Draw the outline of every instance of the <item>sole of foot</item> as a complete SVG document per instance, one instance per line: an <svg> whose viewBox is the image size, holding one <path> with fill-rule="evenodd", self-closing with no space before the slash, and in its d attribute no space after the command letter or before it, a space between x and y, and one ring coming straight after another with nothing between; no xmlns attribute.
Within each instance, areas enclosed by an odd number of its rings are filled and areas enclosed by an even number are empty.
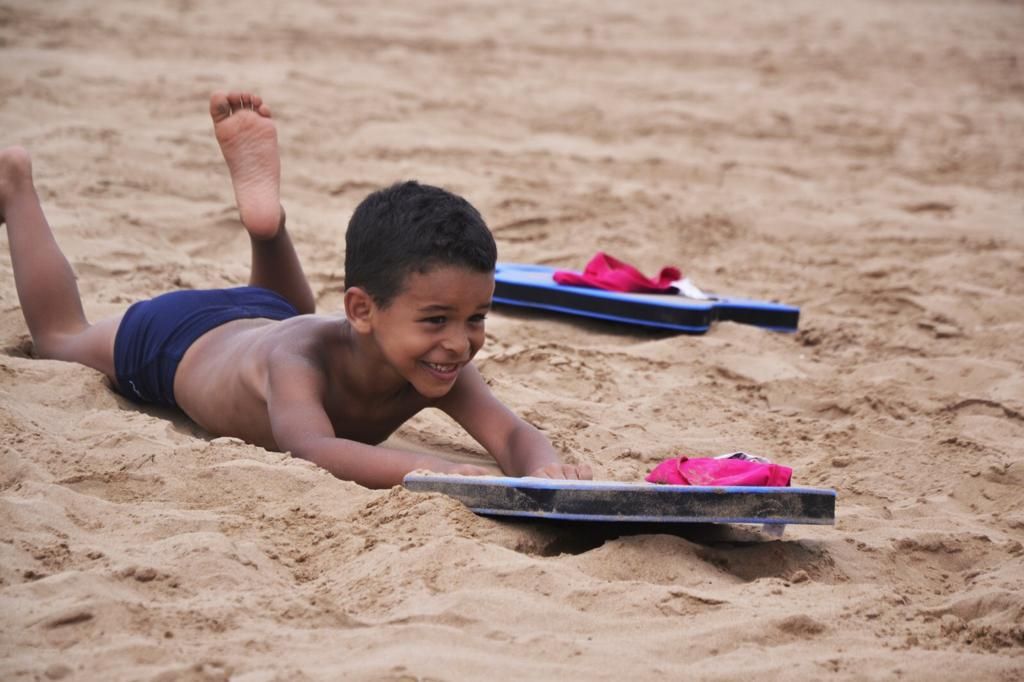
<svg viewBox="0 0 1024 682"><path fill-rule="evenodd" d="M228 167L242 223L255 239L270 239L277 233L282 217L280 202L280 160L278 150L276 129L268 107L258 95L242 92L216 92L211 95L210 110L216 137Z"/></svg>

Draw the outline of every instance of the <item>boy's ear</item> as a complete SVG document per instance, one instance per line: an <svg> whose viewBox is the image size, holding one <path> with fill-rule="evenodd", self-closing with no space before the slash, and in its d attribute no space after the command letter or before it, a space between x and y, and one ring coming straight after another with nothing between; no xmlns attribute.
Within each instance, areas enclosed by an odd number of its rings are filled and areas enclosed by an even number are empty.
<svg viewBox="0 0 1024 682"><path fill-rule="evenodd" d="M351 287L344 292L344 304L346 316L350 324L357 332L365 334L370 332L372 325L372 319L375 306L373 299L366 291L359 287Z"/></svg>

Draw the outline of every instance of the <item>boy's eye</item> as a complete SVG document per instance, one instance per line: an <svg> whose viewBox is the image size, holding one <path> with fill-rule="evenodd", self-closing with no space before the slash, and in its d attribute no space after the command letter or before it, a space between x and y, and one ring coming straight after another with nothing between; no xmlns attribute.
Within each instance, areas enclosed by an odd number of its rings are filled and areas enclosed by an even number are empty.
<svg viewBox="0 0 1024 682"><path fill-rule="evenodd" d="M445 316L433 316L422 319L422 321L429 324L438 325L444 324L447 321Z"/></svg>
<svg viewBox="0 0 1024 682"><path fill-rule="evenodd" d="M471 317L470 322L479 324L485 322L486 318L487 318L486 314L479 314Z"/></svg>

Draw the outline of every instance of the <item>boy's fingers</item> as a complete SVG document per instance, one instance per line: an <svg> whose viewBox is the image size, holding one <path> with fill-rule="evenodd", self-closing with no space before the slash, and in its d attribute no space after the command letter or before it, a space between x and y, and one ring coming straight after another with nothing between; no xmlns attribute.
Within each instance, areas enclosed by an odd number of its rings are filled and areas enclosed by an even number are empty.
<svg viewBox="0 0 1024 682"><path fill-rule="evenodd" d="M560 466L556 464L554 465L547 465L528 474L530 477L543 478L559 478L559 472Z"/></svg>
<svg viewBox="0 0 1024 682"><path fill-rule="evenodd" d="M472 465L465 465L461 467L459 473L465 475L469 475L473 476L478 475L486 475L490 472L485 468L480 466Z"/></svg>
<svg viewBox="0 0 1024 682"><path fill-rule="evenodd" d="M591 480L593 476L590 465L584 464L573 465L571 464L552 464L541 468L529 474L531 477L555 479L582 480Z"/></svg>

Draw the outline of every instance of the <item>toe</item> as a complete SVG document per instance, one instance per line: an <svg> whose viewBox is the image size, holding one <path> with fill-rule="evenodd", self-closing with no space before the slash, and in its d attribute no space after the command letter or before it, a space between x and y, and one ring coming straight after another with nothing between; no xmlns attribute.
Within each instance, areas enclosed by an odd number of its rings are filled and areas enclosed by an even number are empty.
<svg viewBox="0 0 1024 682"><path fill-rule="evenodd" d="M243 93L236 91L232 91L227 94L227 100L230 106L231 113L233 113L241 108L242 97Z"/></svg>
<svg viewBox="0 0 1024 682"><path fill-rule="evenodd" d="M227 94L219 91L211 94L210 101L210 113L215 121L220 121L231 115L231 107L229 103Z"/></svg>

